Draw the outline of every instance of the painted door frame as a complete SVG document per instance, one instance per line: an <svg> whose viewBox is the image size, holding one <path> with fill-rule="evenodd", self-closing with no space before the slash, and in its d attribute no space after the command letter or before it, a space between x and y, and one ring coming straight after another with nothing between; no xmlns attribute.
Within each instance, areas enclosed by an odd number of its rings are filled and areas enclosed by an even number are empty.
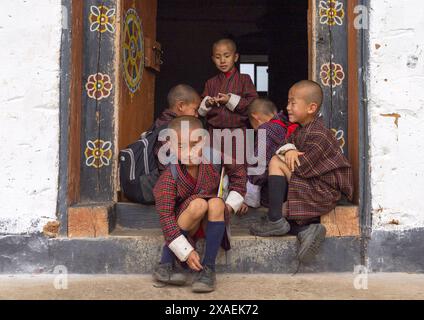
<svg viewBox="0 0 424 320"><path fill-rule="evenodd" d="M103 179L110 179L105 190L100 189L95 197L86 197L80 187L84 179L81 167L81 160L87 148L87 141L102 140L98 134L98 130L94 132L93 137L82 137L82 132L86 132L84 118L88 116L98 123L100 121L96 113L90 115L84 114L82 102L87 92L82 75L111 72L112 77L120 77L120 73L114 69L116 65L110 62L115 60L113 50L119 42L115 39L109 39L99 34L98 43L93 43L87 38L84 29L85 19L89 19L87 10L83 0L62 0L63 7L66 15L64 19L69 21L68 27L63 29L61 54L60 117L59 185L57 208L58 219L61 223L60 236L68 236L68 212L70 207L86 204L94 206L98 202L114 204L117 199L115 186L117 163L116 157L118 150L112 147L112 154L109 159L112 163L109 172L102 174ZM347 71L343 102L346 106L347 125L346 130L350 142L347 149L349 157L354 169L355 192L355 202L360 205L362 232L367 232L370 228L371 220L367 209L369 205L367 147L368 136L366 123L367 119L363 98L365 89L362 79L365 64L364 51L366 33L362 30L355 30L353 23L354 18L353 8L358 4L363 4L361 0L333 0L343 3L345 12L346 31L338 34L344 34L345 58L344 70ZM310 54L309 64L310 78L320 81L318 77L323 63L319 64L319 56L314 48L322 44L320 30L331 30L332 26L323 26L319 10L320 0L309 0L308 26L311 31L308 38ZM102 120L108 122L109 134L108 141L116 141L115 132L115 93L111 92L109 99L106 116ZM84 63L84 56L99 55L105 52L105 63L110 69L105 71L97 69L91 72ZM101 1L105 4L119 5L120 0ZM330 55L329 63L334 58ZM94 98L96 106L98 100Z"/></svg>

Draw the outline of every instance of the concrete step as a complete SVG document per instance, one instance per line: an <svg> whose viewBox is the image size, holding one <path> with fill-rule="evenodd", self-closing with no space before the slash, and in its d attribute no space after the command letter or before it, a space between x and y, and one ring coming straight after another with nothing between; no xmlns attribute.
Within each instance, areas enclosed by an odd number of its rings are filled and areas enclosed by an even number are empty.
<svg viewBox="0 0 424 320"><path fill-rule="evenodd" d="M221 248L216 266L219 271L245 273L259 273L263 272L280 273L294 273L299 265L296 258L298 243L296 236L272 237L266 238L251 236L248 231L249 225L258 220L266 212L264 208L250 210L249 214L243 217L232 216L231 223L231 241L232 249L226 253ZM150 273L159 259L164 240L160 229L158 216L153 207L134 204L118 203L115 210L116 225L108 240L125 247L126 273ZM353 271L355 265L360 264L360 242L358 237L339 237L337 238L327 238L324 242L320 253L315 260L306 265L302 265L300 271L305 272L338 272ZM204 242L199 240L198 249L202 254Z"/></svg>

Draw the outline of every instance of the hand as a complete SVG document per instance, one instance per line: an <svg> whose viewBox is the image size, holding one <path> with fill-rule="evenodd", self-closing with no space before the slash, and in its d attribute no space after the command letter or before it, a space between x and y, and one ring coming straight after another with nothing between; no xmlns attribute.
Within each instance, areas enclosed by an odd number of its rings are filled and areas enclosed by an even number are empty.
<svg viewBox="0 0 424 320"><path fill-rule="evenodd" d="M215 101L220 104L225 105L227 104L230 98L230 95L228 94L219 93L217 97L215 97Z"/></svg>
<svg viewBox="0 0 424 320"><path fill-rule="evenodd" d="M244 202L238 211L237 211L236 215L242 216L246 214L248 211L248 204L247 206Z"/></svg>
<svg viewBox="0 0 424 320"><path fill-rule="evenodd" d="M194 250L193 250L188 257L188 258L186 262L190 269L194 270L195 271L201 271L203 268L200 262L200 257L198 253Z"/></svg>
<svg viewBox="0 0 424 320"><path fill-rule="evenodd" d="M293 172L297 166L300 166L299 156L304 155L304 153L296 150L289 150L284 154L285 160L285 162L289 169Z"/></svg>
<svg viewBox="0 0 424 320"><path fill-rule="evenodd" d="M227 209L230 214L233 214L234 213L234 209L228 204L226 204Z"/></svg>
<svg viewBox="0 0 424 320"><path fill-rule="evenodd" d="M218 104L215 98L209 98L211 99L207 99L205 103L208 108L211 108L218 105Z"/></svg>

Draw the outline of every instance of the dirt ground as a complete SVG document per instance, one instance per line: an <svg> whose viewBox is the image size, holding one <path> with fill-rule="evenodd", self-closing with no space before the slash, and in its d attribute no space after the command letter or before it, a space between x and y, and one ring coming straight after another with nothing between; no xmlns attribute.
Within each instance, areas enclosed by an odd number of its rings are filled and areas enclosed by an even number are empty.
<svg viewBox="0 0 424 320"><path fill-rule="evenodd" d="M45 299L116 299L121 300L128 299L132 300L159 299L234 299L238 300L247 299L409 299L424 299L424 274L385 273L368 275L367 279L362 275L358 279L354 274L342 273L330 273L326 274L299 274L295 275L255 274L229 274L219 275L217 288L215 292L204 295L192 294L190 285L183 287L163 287L159 288L149 275L70 275L66 277L62 275L58 277L54 275L0 275L0 299L28 299L32 300ZM60 288L66 289L56 289L55 285Z"/></svg>

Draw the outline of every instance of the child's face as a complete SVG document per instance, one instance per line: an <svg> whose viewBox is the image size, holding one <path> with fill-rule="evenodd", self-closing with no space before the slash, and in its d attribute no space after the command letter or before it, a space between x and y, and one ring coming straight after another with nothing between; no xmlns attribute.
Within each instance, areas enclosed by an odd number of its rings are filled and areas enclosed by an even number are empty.
<svg viewBox="0 0 424 320"><path fill-rule="evenodd" d="M225 73L231 71L234 67L235 63L238 61L239 55L232 49L230 45L223 43L225 44L220 44L216 45L213 52L212 59L216 66L220 71Z"/></svg>
<svg viewBox="0 0 424 320"><path fill-rule="evenodd" d="M201 153L204 140L203 141L202 136L192 132L196 130L188 130L189 134L180 132L177 133L178 138L178 142L176 144L172 144L172 151L177 157L180 162L181 163L188 166L199 165L199 160L203 153Z"/></svg>
<svg viewBox="0 0 424 320"><path fill-rule="evenodd" d="M255 112L253 112L249 118L250 123L253 129L256 130L263 124L268 122L269 121L273 118L275 114L271 115L264 114Z"/></svg>
<svg viewBox="0 0 424 320"><path fill-rule="evenodd" d="M315 113L317 109L317 105L314 103L307 103L304 98L305 94L307 94L306 89L300 88L292 87L289 92L287 110L290 122L294 123L298 123L302 125L309 123L313 118Z"/></svg>
<svg viewBox="0 0 424 320"><path fill-rule="evenodd" d="M200 104L200 99L197 99L193 101L188 103L184 102L180 102L178 105L177 110L178 116L191 116L198 117L198 111Z"/></svg>
<svg viewBox="0 0 424 320"><path fill-rule="evenodd" d="M253 115L249 117L249 120L251 125L254 130L257 130L260 125L260 124L257 118L256 119Z"/></svg>

